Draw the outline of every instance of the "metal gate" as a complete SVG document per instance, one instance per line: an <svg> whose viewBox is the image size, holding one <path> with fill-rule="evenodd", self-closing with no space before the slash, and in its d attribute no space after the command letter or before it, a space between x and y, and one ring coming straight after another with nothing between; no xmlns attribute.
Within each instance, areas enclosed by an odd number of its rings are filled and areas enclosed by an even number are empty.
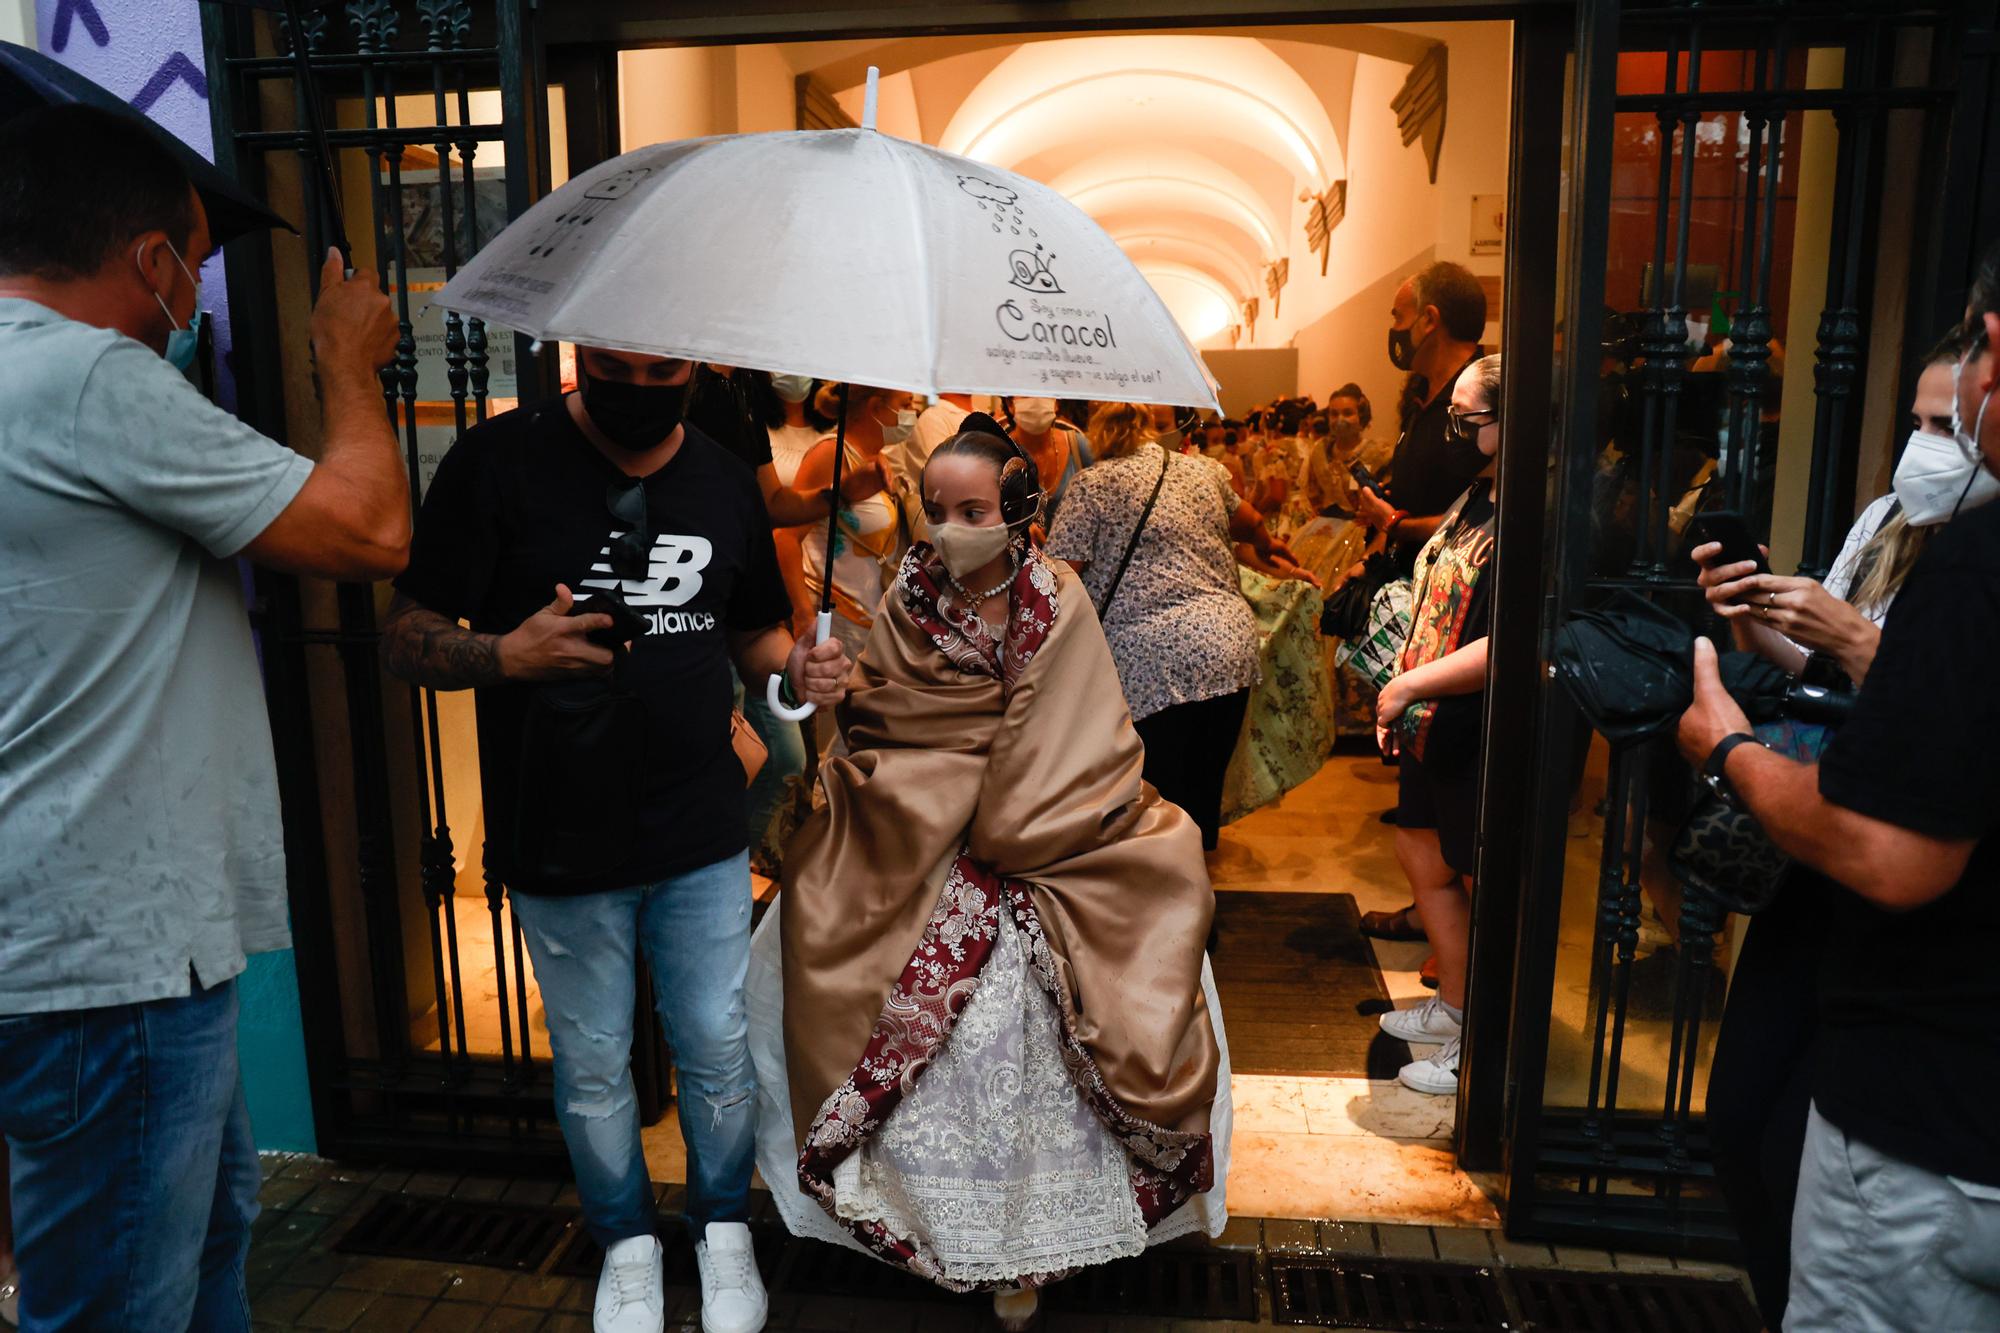
<svg viewBox="0 0 2000 1333"><path fill-rule="evenodd" d="M1546 670L1550 635L1566 614L1620 588L1686 607L1694 600L1675 534L1690 461L1777 535L1788 566L1822 570L1853 510L1856 480L1886 477L1888 427L1907 400L1910 354L1951 317L1978 241L2000 226L1994 170L1993 0L1921 6L1874 0L1492 6L1442 0L1398 17L1514 17L1517 138L1509 196L1506 424L1481 858L1459 1146L1470 1166L1504 1163L1509 1230L1653 1248L1714 1248L1727 1238L1707 1163L1700 1108L1721 920L1683 915L1666 983L1643 986L1649 836L1678 777L1648 755L1623 755L1602 769L1603 814L1572 839L1569 800L1594 761ZM451 779L455 702L389 682L375 662L380 590L258 575L258 612L281 775L307 1045L319 1139L328 1153L514 1165L561 1162L521 949L497 879L461 885L478 802ZM692 0L667 12L623 0L570 0L559 15L528 0L349 0L316 7L305 35L343 161L341 200L324 200L298 164L304 144L283 28L268 15L211 5L206 20L218 152L305 221L307 255L321 253L323 208L345 206L362 255L395 291L404 338L383 390L419 490L430 458L489 410L554 391L554 360L474 321L425 325L417 290L462 263L496 215L518 216L551 178L545 97L569 77L568 151L613 152L616 133L607 51L620 42L775 40L901 31L988 32L1029 27L1016 6L979 0L941 10L914 0L863 12L808 5L746 17L725 0ZM240 403L249 421L310 451L312 417L301 300L313 266L285 247L246 242L229 259ZM1147 23L1325 21L1329 8L1303 0L1215 0L1203 15L1153 13ZM1719 370L1698 364L1685 320L1726 317L1735 350ZM1080 1L1044 26L1130 27L1136 8ZM666 1078L641 1062L641 1103L658 1110ZM572 43L543 51L537 23ZM1617 443L1615 476L1601 478L1608 438ZM1608 492L1619 521L1592 519Z"/></svg>
<svg viewBox="0 0 2000 1333"><path fill-rule="evenodd" d="M1774 567L1824 574L1858 505L1883 491L1921 349L1958 318L1975 245L1971 215L1991 160L1993 6L1798 3L1592 5L1578 12L1563 153L1566 180L1552 443L1503 461L1500 560L1508 561L1507 499L1545 506L1548 546L1533 580L1515 563L1514 649L1501 645L1489 702L1490 736L1515 727L1521 749L1487 748L1484 869L1518 866L1519 902L1476 906L1473 1005L1513 990L1505 1095L1508 1232L1615 1246L1719 1251L1732 1237L1708 1160L1702 1105L1732 928L1716 909L1680 895L1660 857L1693 788L1671 738L1615 752L1592 738L1548 669L1552 632L1571 613L1627 589L1696 623L1705 614L1682 528L1696 500L1742 511L1771 542ZM1527 772L1524 845L1496 847L1495 811ZM1703 330L1727 333L1730 349L1718 357ZM1506 884L1482 873L1488 899L1507 897Z"/></svg>
<svg viewBox="0 0 2000 1333"><path fill-rule="evenodd" d="M431 1162L452 1156L556 1167L562 1160L545 1073L546 1043L535 1035L521 934L506 907L503 882L480 868L478 791L457 790L468 764L466 703L391 681L377 663L377 620L385 587L326 584L258 571L255 606L280 767L297 953L317 1135L325 1153ZM424 308L424 300L493 233L528 206L548 178L530 5L523 0L347 0L302 6L302 33L276 14L210 4L205 20L217 152L300 224L305 243L238 242L228 262L241 413L260 428L311 453L316 420L306 366L306 298L337 213L353 240L355 265L372 267L394 304L401 331L395 359L381 374L384 405L405 454L414 498L448 445L491 413L551 391L554 369L511 334ZM304 42L339 170L337 199L306 166L306 94L294 78L294 44ZM660 1071L640 1068L650 1115L658 1115Z"/></svg>

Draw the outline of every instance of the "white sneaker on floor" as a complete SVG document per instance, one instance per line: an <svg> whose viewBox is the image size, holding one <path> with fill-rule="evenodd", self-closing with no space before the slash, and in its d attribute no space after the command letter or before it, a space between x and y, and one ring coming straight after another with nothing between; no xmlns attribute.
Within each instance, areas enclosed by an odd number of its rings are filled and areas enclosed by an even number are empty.
<svg viewBox="0 0 2000 1333"><path fill-rule="evenodd" d="M702 1290L702 1327L705 1333L757 1333L764 1328L769 1304L756 1263L749 1228L738 1222L710 1222L705 1229L705 1238L695 1246Z"/></svg>
<svg viewBox="0 0 2000 1333"><path fill-rule="evenodd" d="M594 1333L660 1333L664 1326L663 1262L660 1242L652 1235L625 1238L608 1249L599 1281L593 1317Z"/></svg>
<svg viewBox="0 0 2000 1333"><path fill-rule="evenodd" d="M1438 997L1433 995L1412 1008L1392 1010L1381 1015L1379 1021L1381 1029L1390 1036L1407 1042L1419 1044L1438 1044L1460 1037L1462 1030L1461 1022L1451 1017Z"/></svg>
<svg viewBox="0 0 2000 1333"><path fill-rule="evenodd" d="M1455 1036L1448 1040L1431 1056L1411 1062L1399 1071L1398 1079L1404 1086L1420 1093L1431 1095L1452 1095L1458 1091L1461 1041Z"/></svg>

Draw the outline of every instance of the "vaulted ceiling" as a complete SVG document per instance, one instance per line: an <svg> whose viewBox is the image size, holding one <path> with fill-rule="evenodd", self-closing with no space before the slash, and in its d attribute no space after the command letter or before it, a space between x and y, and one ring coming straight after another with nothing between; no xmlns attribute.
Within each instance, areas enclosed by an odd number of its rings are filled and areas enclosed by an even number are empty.
<svg viewBox="0 0 2000 1333"><path fill-rule="evenodd" d="M1020 172L1056 187L1107 229L1149 277L1191 337L1198 341L1235 322L1243 300L1263 293L1265 266L1291 252L1304 215L1301 197L1319 194L1346 175L1346 138L1356 59L1365 53L1413 64L1434 42L1392 27L1328 25L1212 33L1094 35L1088 37L905 39L802 44L784 51L794 70L810 74L857 117L867 66L883 70L880 128Z"/></svg>

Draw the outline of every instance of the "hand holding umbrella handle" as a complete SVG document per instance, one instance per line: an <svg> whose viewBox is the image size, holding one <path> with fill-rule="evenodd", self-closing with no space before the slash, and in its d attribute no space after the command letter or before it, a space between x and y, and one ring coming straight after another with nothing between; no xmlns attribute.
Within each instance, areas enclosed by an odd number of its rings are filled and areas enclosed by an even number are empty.
<svg viewBox="0 0 2000 1333"><path fill-rule="evenodd" d="M775 674L767 679L767 703L773 714L787 721L801 721L813 715L817 710L815 705L809 702L803 703L795 708L785 705L781 700L782 674ZM832 610L823 609L817 614L815 644L827 641L832 636Z"/></svg>

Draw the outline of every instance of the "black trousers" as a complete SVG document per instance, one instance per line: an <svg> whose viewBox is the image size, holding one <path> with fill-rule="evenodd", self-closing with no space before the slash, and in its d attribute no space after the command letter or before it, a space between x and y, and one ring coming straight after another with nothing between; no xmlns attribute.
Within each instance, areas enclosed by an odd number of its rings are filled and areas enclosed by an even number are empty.
<svg viewBox="0 0 2000 1333"><path fill-rule="evenodd" d="M1247 689L1225 696L1172 706L1134 723L1145 747L1143 776L1168 801L1182 808L1200 827L1204 848L1213 850L1218 842L1222 793L1227 769L1241 731L1249 700Z"/></svg>
<svg viewBox="0 0 2000 1333"><path fill-rule="evenodd" d="M1757 1303L1768 1328L1781 1328L1789 1285L1792 1223L1810 1102L1813 1042L1817 1027L1817 983L1834 887L1795 867L1772 905L1752 920L1733 976L1713 1058L1705 1108L1716 1176L1737 1228Z"/></svg>

